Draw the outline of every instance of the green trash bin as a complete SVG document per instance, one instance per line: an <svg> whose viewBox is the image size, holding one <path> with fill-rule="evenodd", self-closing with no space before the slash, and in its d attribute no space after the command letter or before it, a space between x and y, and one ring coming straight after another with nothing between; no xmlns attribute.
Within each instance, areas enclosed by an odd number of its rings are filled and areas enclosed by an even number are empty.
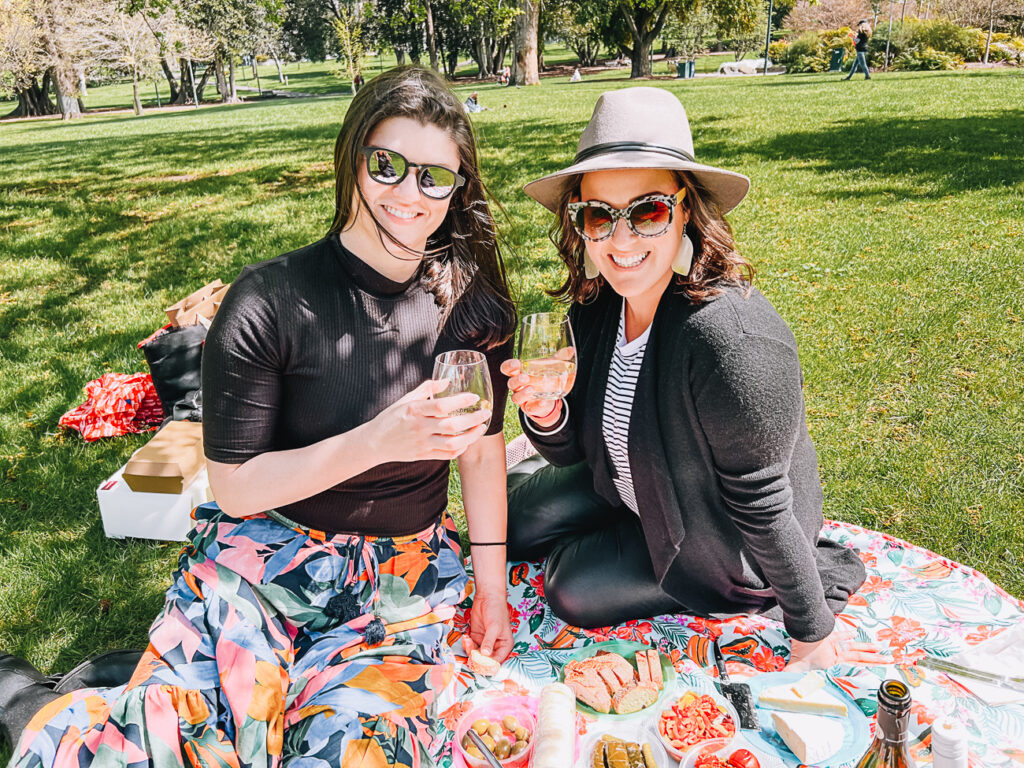
<svg viewBox="0 0 1024 768"><path fill-rule="evenodd" d="M677 79L690 79L695 77L695 61L678 61L676 65L677 73Z"/></svg>
<svg viewBox="0 0 1024 768"><path fill-rule="evenodd" d="M829 71L832 72L839 72L843 70L844 61L846 52L845 48L835 48L832 52Z"/></svg>

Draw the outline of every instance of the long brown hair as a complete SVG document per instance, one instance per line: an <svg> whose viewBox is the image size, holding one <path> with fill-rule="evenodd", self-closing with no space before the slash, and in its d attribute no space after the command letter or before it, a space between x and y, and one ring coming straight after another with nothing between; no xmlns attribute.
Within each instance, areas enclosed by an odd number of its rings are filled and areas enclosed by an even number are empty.
<svg viewBox="0 0 1024 768"><path fill-rule="evenodd" d="M421 67L405 65L382 74L365 84L351 101L335 145L336 211L328 235L337 235L355 220L354 198L374 220L378 233L406 252L423 259L421 282L434 296L441 311L441 324L446 324L456 338L463 341L477 341L491 348L504 342L515 332L516 316L494 224L479 171L474 134L462 104L435 72ZM459 172L467 181L453 193L445 220L428 241L425 252L419 252L402 244L375 219L356 182L358 165L363 159L359 152L369 134L383 121L398 116L445 129L457 147L460 163Z"/></svg>
<svg viewBox="0 0 1024 768"><path fill-rule="evenodd" d="M710 194L687 172L674 171L677 181L688 191L681 205L688 206L689 216L685 231L693 243L693 261L689 276L673 275L674 284L696 305L718 294L724 285L740 285L752 283L755 271L753 266L737 252L731 229ZM579 197L582 175L569 176L558 204L559 216L551 227L550 236L568 270L568 277L563 285L549 293L553 296L582 303L593 300L604 281L602 275L589 280L585 275L584 264L585 241L574 229L567 207L568 203Z"/></svg>

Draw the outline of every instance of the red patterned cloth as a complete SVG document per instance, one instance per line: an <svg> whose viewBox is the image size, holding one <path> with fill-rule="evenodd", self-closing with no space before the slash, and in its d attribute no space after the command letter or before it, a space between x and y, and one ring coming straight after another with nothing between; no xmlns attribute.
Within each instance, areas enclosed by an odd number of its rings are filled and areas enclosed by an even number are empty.
<svg viewBox="0 0 1024 768"><path fill-rule="evenodd" d="M79 431L86 441L147 431L163 420L164 414L150 375L142 373L129 374L109 373L89 382L85 387L87 401L64 414L59 421L60 426Z"/></svg>

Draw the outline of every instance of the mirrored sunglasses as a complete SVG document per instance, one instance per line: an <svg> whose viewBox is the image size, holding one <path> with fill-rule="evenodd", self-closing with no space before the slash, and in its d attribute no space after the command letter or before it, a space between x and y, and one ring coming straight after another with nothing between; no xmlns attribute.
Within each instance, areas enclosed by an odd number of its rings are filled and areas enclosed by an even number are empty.
<svg viewBox="0 0 1024 768"><path fill-rule="evenodd" d="M600 201L570 202L567 207L574 229L586 240L594 242L608 239L612 234L618 219L625 219L631 231L641 237L655 237L664 233L672 223L675 208L685 197L686 189L682 188L675 195L655 194L645 196L632 202L624 208L619 209Z"/></svg>
<svg viewBox="0 0 1024 768"><path fill-rule="evenodd" d="M361 147L360 152L366 159L368 176L373 180L384 185L397 185L403 181L411 168L417 169L416 174L417 184L421 192L427 197L437 200L445 199L465 183L466 179L455 171L440 165L411 163L402 155L392 150L378 147Z"/></svg>

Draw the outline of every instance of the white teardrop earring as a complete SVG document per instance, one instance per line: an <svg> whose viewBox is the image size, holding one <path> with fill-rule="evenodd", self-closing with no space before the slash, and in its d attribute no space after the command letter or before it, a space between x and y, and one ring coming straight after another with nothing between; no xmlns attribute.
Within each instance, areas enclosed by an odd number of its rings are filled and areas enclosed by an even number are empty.
<svg viewBox="0 0 1024 768"><path fill-rule="evenodd" d="M584 269L584 274L587 279L595 279L600 273L596 264L585 250L583 255Z"/></svg>
<svg viewBox="0 0 1024 768"><path fill-rule="evenodd" d="M685 277L689 274L692 264L693 250L694 250L692 242L685 231L678 251L672 263L672 270L676 273Z"/></svg>

